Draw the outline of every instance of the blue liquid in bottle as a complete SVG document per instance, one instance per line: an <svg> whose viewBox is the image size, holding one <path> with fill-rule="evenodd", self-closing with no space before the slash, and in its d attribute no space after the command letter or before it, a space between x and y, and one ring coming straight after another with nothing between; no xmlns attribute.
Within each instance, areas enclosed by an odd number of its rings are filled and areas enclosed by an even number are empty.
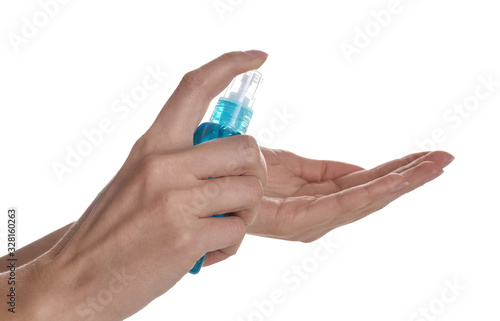
<svg viewBox="0 0 500 321"><path fill-rule="evenodd" d="M220 138L245 134L253 113L252 107L256 90L262 79L261 74L254 70L242 74L236 77L226 90L225 94L219 99L209 121L200 125L194 133L193 144L197 145L201 143ZM189 272L196 275L201 269L207 254L201 257ZM213 217L219 217L231 215L231 213L213 215Z"/></svg>
<svg viewBox="0 0 500 321"><path fill-rule="evenodd" d="M215 139L219 138L245 134L249 123L253 113L252 109L243 106L238 104L221 98L218 102L209 122L201 124L194 133L193 144L195 145Z"/></svg>

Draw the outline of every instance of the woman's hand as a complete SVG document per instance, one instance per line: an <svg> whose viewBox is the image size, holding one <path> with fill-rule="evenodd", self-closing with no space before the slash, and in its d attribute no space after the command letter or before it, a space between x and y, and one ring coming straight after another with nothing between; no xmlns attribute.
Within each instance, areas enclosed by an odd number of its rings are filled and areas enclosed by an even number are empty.
<svg viewBox="0 0 500 321"><path fill-rule="evenodd" d="M216 263L235 253L246 232L246 227L252 223L258 212L267 176L264 159L255 140L249 136L228 137L192 147L193 133L204 115L209 102L225 88L236 75L260 67L268 55L258 51L228 53L185 75L149 130L137 141L123 166L79 220L74 223L54 247L36 260L20 268L18 273L23 279L18 290L20 304L17 316L26 320L122 320L136 312L169 289L191 269L197 260L208 251L207 264ZM234 212L235 216L212 218L211 215Z"/></svg>
<svg viewBox="0 0 500 321"><path fill-rule="evenodd" d="M400 196L417 188L440 175L444 167L453 160L453 156L445 152L425 152L413 154L391 161L369 170L365 170L358 166L339 162L314 160L301 157L287 151L261 148L267 164L268 179L259 215L251 226L247 227L247 232L258 235L283 239L307 242L314 241L335 228L358 220L382 208Z"/></svg>

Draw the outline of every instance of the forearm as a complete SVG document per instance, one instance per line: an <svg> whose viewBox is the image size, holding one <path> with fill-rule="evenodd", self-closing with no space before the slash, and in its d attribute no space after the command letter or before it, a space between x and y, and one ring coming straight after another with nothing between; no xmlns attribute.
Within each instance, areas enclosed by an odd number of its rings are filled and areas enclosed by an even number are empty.
<svg viewBox="0 0 500 321"><path fill-rule="evenodd" d="M4 257L0 259L2 267L10 266L8 271L0 273L0 295L7 300L2 302L0 312L0 320L43 320L54 319L47 316L41 318L42 315L38 313L44 310L42 296L46 289L41 282L45 277L38 266L42 264L42 260L35 260L21 266L18 261L7 261L8 257Z"/></svg>
<svg viewBox="0 0 500 321"><path fill-rule="evenodd" d="M73 222L33 242L17 250L16 253L17 262L16 265L19 266L23 265L35 259L40 256L46 252L56 244L69 229L74 223ZM3 263L0 269L0 273L7 271L7 267ZM6 262L8 254L0 259L1 262Z"/></svg>
<svg viewBox="0 0 500 321"><path fill-rule="evenodd" d="M78 305L85 301L92 293L88 289L84 290L72 287L72 280L81 275L70 269L63 266L52 260L51 249L37 258L21 266L15 261L0 260L2 265L12 264L12 268L6 272L0 273L0 294L7 299L1 304L0 313L0 320L50 320L54 321L73 320L87 320L78 314ZM100 289L94 283L91 289ZM88 273L84 277L88 279Z"/></svg>
<svg viewBox="0 0 500 321"><path fill-rule="evenodd" d="M101 195L108 189L109 182L93 201L80 218L80 220L70 223L65 226L60 228L29 244L17 250L16 249L17 265L18 267L32 261L44 254L56 245L67 233L76 224L81 223L91 212L98 202ZM7 271L6 265L2 264L0 268L0 273ZM0 258L0 262L6 262L7 255ZM72 235L67 235L66 239L70 239ZM64 244L60 245L64 247Z"/></svg>
<svg viewBox="0 0 500 321"><path fill-rule="evenodd" d="M17 265L20 266L25 264L35 259L43 254L52 248L64 235L70 228L74 223L74 222L60 228L45 236L21 248L16 251ZM7 267L3 265L0 268L0 273L7 271ZM1 262L6 262L7 255L0 259Z"/></svg>

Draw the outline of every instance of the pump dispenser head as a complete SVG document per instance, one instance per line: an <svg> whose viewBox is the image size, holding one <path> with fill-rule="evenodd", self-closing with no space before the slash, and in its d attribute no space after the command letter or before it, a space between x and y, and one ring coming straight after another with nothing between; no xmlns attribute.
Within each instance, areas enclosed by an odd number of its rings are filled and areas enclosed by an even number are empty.
<svg viewBox="0 0 500 321"><path fill-rule="evenodd" d="M220 124L237 133L241 134L245 134L253 113L252 107L255 100L255 95L258 88L262 81L262 74L256 70L251 70L235 77L227 88L224 93L219 99L210 119L210 123Z"/></svg>
<svg viewBox="0 0 500 321"><path fill-rule="evenodd" d="M225 93L223 96L225 99L235 103L244 107L252 109L253 104L255 99L255 94L262 80L262 74L256 70L252 70L241 74L235 77L231 83L227 88Z"/></svg>

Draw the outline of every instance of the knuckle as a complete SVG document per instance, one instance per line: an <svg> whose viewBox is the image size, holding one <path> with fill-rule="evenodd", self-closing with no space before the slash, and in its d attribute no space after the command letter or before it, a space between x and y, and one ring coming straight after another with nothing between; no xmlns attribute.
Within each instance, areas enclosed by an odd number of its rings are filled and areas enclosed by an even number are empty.
<svg viewBox="0 0 500 321"><path fill-rule="evenodd" d="M367 199L371 199L373 192L373 184L364 184L360 186L359 194L360 193L362 199L367 200Z"/></svg>
<svg viewBox="0 0 500 321"><path fill-rule="evenodd" d="M234 224L232 226L234 235L235 235L240 242L243 240L246 234L246 226L243 221L239 221L242 223ZM236 254L236 251L235 252Z"/></svg>
<svg viewBox="0 0 500 321"><path fill-rule="evenodd" d="M227 52L221 55L224 60L233 60L231 61L239 60L240 56L241 58L241 53L239 52L234 51L230 52Z"/></svg>
<svg viewBox="0 0 500 321"><path fill-rule="evenodd" d="M241 152L245 159L251 163L260 162L261 158L261 155L259 146L256 139L254 137L247 135L241 135L239 139L240 139L240 146Z"/></svg>
<svg viewBox="0 0 500 321"><path fill-rule="evenodd" d="M228 257L234 256L238 251L239 250L239 246L233 246L229 248L226 248L222 250L224 254Z"/></svg>
<svg viewBox="0 0 500 321"><path fill-rule="evenodd" d="M206 83L206 79L201 72L197 69L196 69L185 74L179 84L179 87L182 88L186 89L190 91L196 91L201 89L205 87Z"/></svg>
<svg viewBox="0 0 500 321"><path fill-rule="evenodd" d="M179 232L176 236L177 240L179 245L184 246L190 246L194 243L195 237L195 236L191 229L183 229L183 230Z"/></svg>
<svg viewBox="0 0 500 321"><path fill-rule="evenodd" d="M132 147L131 151L131 155L135 157L139 157L143 155L147 155L151 149L151 143L149 139L144 135L138 139L134 144Z"/></svg>
<svg viewBox="0 0 500 321"><path fill-rule="evenodd" d="M156 155L148 155L141 160L140 168L140 172L143 176L148 177L154 177L159 175L161 170L161 164L160 159L161 158Z"/></svg>
<svg viewBox="0 0 500 321"><path fill-rule="evenodd" d="M172 183L178 180L174 179L181 174L180 170L184 168L182 165L180 157L174 154L163 155L152 154L144 156L140 161L139 168L138 174L145 179L147 183L151 183L160 181L167 181Z"/></svg>
<svg viewBox="0 0 500 321"><path fill-rule="evenodd" d="M157 189L158 183L162 181L172 181L176 174L176 167L172 162L170 157L166 157L161 155L152 154L146 156L141 159L138 168L137 174L139 178L143 183L145 187Z"/></svg>
<svg viewBox="0 0 500 321"><path fill-rule="evenodd" d="M432 161L423 161L423 162L418 165L418 166L427 171L432 172L437 172L441 170L443 169L439 166L439 165Z"/></svg>
<svg viewBox="0 0 500 321"><path fill-rule="evenodd" d="M387 184L390 186L394 186L399 183L400 185L400 182L404 181L404 178L399 174L393 173L387 174L388 180Z"/></svg>
<svg viewBox="0 0 500 321"><path fill-rule="evenodd" d="M332 199L333 209L334 207L335 211L339 213L338 216L348 214L350 211L348 199L349 198L344 195L346 194L338 194L337 196Z"/></svg>
<svg viewBox="0 0 500 321"><path fill-rule="evenodd" d="M173 236L173 238L172 243L176 245L173 246L178 250L182 252L191 252L193 248L197 246L197 239L195 234L192 229L184 228L179 228Z"/></svg>
<svg viewBox="0 0 500 321"><path fill-rule="evenodd" d="M238 135L240 136L236 136L240 141L241 146L246 149L247 148L254 148L258 147L257 141L256 140L253 136L247 135Z"/></svg>
<svg viewBox="0 0 500 321"><path fill-rule="evenodd" d="M171 188L167 187L161 189L158 198L161 203L161 214L165 219L165 224L170 224L187 225L189 218L188 213L186 213L185 208L181 205L185 204L183 195L184 191L177 188Z"/></svg>
<svg viewBox="0 0 500 321"><path fill-rule="evenodd" d="M264 190L261 181L256 177L249 177L246 184L246 188L245 192L249 200L252 204L255 203L259 203L261 200L264 194Z"/></svg>

